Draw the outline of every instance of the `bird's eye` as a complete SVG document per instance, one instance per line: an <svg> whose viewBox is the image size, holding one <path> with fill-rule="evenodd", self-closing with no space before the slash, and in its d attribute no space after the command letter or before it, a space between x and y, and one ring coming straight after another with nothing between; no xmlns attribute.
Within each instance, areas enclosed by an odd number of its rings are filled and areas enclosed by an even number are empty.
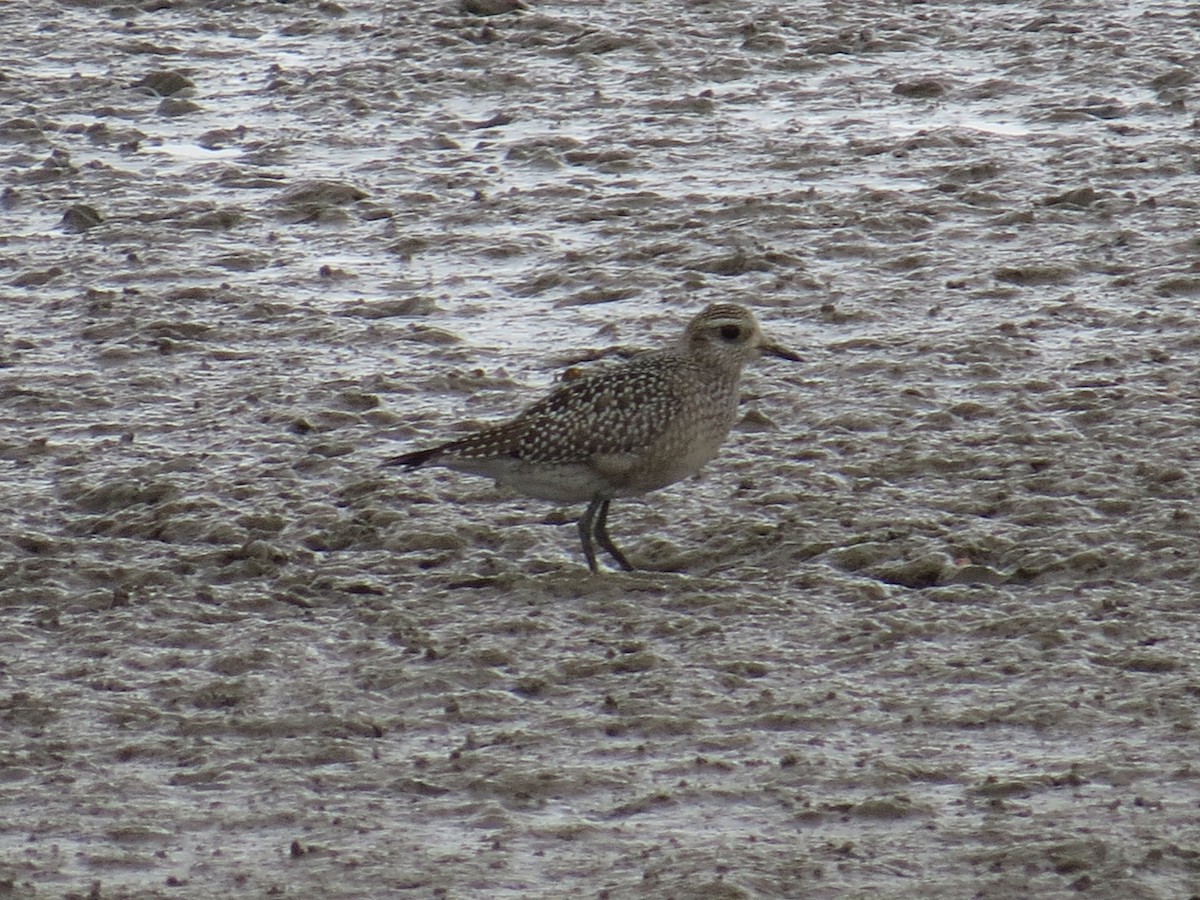
<svg viewBox="0 0 1200 900"><path fill-rule="evenodd" d="M723 340L732 342L738 340L742 334L742 330L739 325L725 325L720 328L720 334Z"/></svg>

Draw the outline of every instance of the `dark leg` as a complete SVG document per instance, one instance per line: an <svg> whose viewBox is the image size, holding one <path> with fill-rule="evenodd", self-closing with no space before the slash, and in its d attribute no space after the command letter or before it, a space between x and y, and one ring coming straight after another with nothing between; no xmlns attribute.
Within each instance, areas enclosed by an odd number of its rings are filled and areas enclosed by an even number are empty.
<svg viewBox="0 0 1200 900"><path fill-rule="evenodd" d="M630 563L619 548L614 543L607 531L607 518L610 502L608 498L600 502L594 525L594 534L601 547L626 571L632 571L636 568Z"/></svg>
<svg viewBox="0 0 1200 900"><path fill-rule="evenodd" d="M579 521L578 526L583 551L591 572L599 572L592 538L593 528L597 513L601 506L607 503L597 496L591 502Z"/></svg>

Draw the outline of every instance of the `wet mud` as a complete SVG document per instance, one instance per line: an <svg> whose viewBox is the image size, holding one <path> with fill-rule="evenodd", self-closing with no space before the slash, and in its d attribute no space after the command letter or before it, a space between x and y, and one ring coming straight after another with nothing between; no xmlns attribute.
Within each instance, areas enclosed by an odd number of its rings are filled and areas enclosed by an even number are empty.
<svg viewBox="0 0 1200 900"><path fill-rule="evenodd" d="M17 897L1035 897L1178 898L1200 893L1197 459L1199 455L1196 10L1187 3L610 3L32 2L0 7L0 893ZM573 367L669 341L694 312L710 301L743 302L802 363L763 360L744 379L744 420L700 478L612 508L610 531L642 571L590 574L580 558L573 509L512 496L467 475L380 469L382 458L514 413Z"/></svg>

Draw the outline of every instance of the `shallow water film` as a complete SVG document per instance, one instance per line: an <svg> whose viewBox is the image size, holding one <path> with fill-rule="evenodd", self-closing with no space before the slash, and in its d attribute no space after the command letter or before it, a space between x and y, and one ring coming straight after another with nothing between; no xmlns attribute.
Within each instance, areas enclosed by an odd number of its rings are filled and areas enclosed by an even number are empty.
<svg viewBox="0 0 1200 900"><path fill-rule="evenodd" d="M0 896L22 897L809 898L1183 898L1200 894L1200 558L1196 466L1200 453L1198 9L1187 2L643 2L35 0L0 5ZM740 302L803 361L765 359L746 370L740 424L699 478L613 505L608 527L640 571L589 573L578 547L578 509L521 498L465 474L380 468L381 460L516 413L563 375L665 343L707 302Z"/></svg>

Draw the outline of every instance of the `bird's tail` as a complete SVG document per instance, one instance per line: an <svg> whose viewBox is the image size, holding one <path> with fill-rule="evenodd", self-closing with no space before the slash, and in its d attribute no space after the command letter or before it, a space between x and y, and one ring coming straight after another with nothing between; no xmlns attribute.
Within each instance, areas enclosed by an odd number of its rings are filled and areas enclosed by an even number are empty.
<svg viewBox="0 0 1200 900"><path fill-rule="evenodd" d="M409 468L416 468L432 460L442 452L442 446L411 452L392 457L383 461L382 466L403 466Z"/></svg>

